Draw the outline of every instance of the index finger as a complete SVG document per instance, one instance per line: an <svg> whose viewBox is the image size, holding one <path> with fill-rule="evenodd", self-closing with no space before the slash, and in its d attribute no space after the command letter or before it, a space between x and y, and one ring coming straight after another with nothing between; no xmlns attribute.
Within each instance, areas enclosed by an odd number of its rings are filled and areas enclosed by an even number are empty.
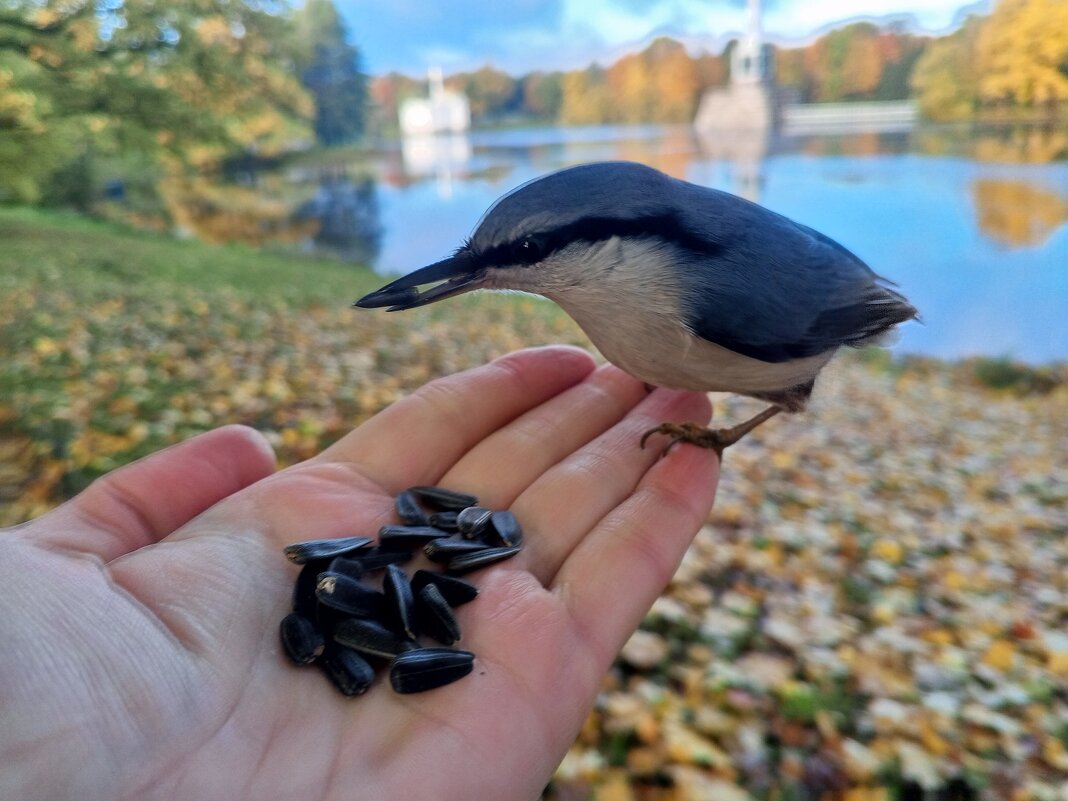
<svg viewBox="0 0 1068 801"><path fill-rule="evenodd" d="M522 414L583 380L594 368L593 358L580 348L553 346L516 351L477 368L437 379L384 410L314 458L313 461L348 462L393 494L411 485L434 483L474 445Z"/></svg>

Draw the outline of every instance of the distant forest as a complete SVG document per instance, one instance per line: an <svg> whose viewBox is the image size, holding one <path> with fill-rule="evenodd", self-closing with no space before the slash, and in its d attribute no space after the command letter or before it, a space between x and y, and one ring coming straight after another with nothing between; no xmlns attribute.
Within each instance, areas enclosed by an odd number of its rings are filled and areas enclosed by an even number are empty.
<svg viewBox="0 0 1068 801"><path fill-rule="evenodd" d="M776 83L798 102L822 102L917 99L925 117L943 122L985 113L1057 114L1068 108L1068 4L1062 0L999 0L991 16L970 15L961 28L944 37L917 36L897 24L883 28L863 21L830 31L803 47L770 47ZM450 76L445 84L468 95L475 124L499 124L528 121L570 124L658 122L687 122L693 119L699 99L706 90L726 85L732 40L721 53L690 54L680 42L660 37L639 53L627 55L606 68L595 64L579 70L534 72L516 78L491 66ZM397 104L406 97L426 94L426 81L395 73L373 79L369 90L380 127L395 125Z"/></svg>

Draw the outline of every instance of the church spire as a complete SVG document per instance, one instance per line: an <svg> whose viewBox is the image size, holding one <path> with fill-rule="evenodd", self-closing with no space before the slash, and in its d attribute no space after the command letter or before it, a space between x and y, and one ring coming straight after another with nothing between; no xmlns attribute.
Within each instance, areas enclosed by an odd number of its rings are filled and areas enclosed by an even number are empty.
<svg viewBox="0 0 1068 801"><path fill-rule="evenodd" d="M762 7L761 0L748 0L748 31L739 41L732 53L730 75L732 83L745 84L763 83L767 79L762 24Z"/></svg>

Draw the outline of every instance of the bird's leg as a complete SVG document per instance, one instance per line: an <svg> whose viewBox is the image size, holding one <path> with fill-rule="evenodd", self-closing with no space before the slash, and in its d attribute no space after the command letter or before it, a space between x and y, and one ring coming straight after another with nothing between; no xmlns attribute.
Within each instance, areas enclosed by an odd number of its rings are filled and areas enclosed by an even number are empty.
<svg viewBox="0 0 1068 801"><path fill-rule="evenodd" d="M664 423L644 433L640 442L643 449L647 439L654 434L663 434L672 438L668 448L679 442L683 442L714 450L718 457L722 458L722 453L725 448L735 443L759 425L773 417L783 410L781 406L771 406L750 419L734 427L719 429L711 429L692 423Z"/></svg>

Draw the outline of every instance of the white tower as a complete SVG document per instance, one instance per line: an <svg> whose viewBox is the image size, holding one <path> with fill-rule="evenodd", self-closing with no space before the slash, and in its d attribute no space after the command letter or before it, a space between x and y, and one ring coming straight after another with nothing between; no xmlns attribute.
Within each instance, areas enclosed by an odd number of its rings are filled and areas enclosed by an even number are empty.
<svg viewBox="0 0 1068 801"><path fill-rule="evenodd" d="M727 86L708 90L699 104L694 124L702 150L706 155L723 162L730 173L728 183L736 193L752 200L758 200L762 184L762 162L768 150L770 137L778 125L776 93L767 57L762 26L761 0L748 0L748 30L738 41L731 54L730 78Z"/></svg>
<svg viewBox="0 0 1068 801"><path fill-rule="evenodd" d="M730 81L736 84L756 84L763 83L767 76L764 52L761 0L748 0L748 32L740 39L732 54L730 69Z"/></svg>

